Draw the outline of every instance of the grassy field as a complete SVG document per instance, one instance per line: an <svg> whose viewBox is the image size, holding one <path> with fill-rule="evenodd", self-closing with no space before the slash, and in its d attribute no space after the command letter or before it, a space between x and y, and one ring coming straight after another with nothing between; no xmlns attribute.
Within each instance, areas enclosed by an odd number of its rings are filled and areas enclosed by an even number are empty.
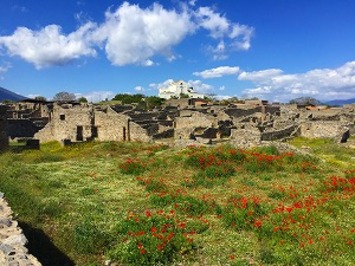
<svg viewBox="0 0 355 266"><path fill-rule="evenodd" d="M44 265L103 265L104 261L109 259L121 265L355 265L354 243L355 239L355 150L338 145L329 140L310 140L298 138L290 143L298 147L308 147L311 155L278 152L275 147L267 147L251 150L239 150L230 146L222 146L207 148L190 147L185 149L175 149L155 144L133 143L88 143L64 148L55 142L42 145L40 151L9 152L0 155L0 191L4 192L16 216L30 241L29 250L40 259Z"/></svg>

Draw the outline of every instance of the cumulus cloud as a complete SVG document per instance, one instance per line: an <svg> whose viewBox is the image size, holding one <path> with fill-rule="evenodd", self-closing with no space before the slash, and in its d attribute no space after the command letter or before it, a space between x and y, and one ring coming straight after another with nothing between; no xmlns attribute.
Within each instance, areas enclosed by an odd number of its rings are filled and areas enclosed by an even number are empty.
<svg viewBox="0 0 355 266"><path fill-rule="evenodd" d="M9 62L7 62L2 65L0 65L0 76L8 71L12 66Z"/></svg>
<svg viewBox="0 0 355 266"><path fill-rule="evenodd" d="M190 80L187 82L190 87L193 87L194 91L196 92L205 94L210 93L214 90L214 86L213 86L209 84L204 83L200 80Z"/></svg>
<svg viewBox="0 0 355 266"><path fill-rule="evenodd" d="M235 66L236 67L226 66L221 66L216 68L215 68L202 71L203 72L194 72L193 75L201 77L205 79L222 77L228 75L234 75L238 73L239 71L239 67Z"/></svg>
<svg viewBox="0 0 355 266"><path fill-rule="evenodd" d="M75 93L76 98L84 97L89 101L87 102L91 102L95 103L96 102L105 101L106 99L111 100L115 95L115 93L111 91L91 91L93 92L83 93Z"/></svg>
<svg viewBox="0 0 355 266"><path fill-rule="evenodd" d="M205 29L213 40L217 43L213 45L206 45L212 53L213 59L225 59L231 50L249 50L250 42L254 29L246 25L242 25L228 20L226 16L219 13L210 7L197 7L196 1L190 1L189 4L180 4L179 9L167 9L157 3L145 8L125 2L116 9L108 9L105 14L104 22L88 22L87 16L83 13L76 14L77 21L82 25L75 31L68 34L63 33L60 25L50 25L38 30L32 30L25 27L18 27L13 34L8 36L0 36L0 47L4 47L10 56L18 56L30 63L34 64L37 69L50 66L66 64L77 58L95 56L98 48L103 48L108 59L113 65L120 66L131 64L146 66L159 65L154 60L154 56L163 56L169 61L177 59L172 49L190 35L195 34L198 30Z"/></svg>
<svg viewBox="0 0 355 266"><path fill-rule="evenodd" d="M305 96L310 96L323 101L334 99L344 99L353 98L355 94L355 61L348 62L336 69L330 69L326 68L322 69L315 69L304 73L290 74L284 74L282 70L278 69L269 69L260 71L248 72L242 72L237 79L242 80L250 81L255 84L255 87L244 90L243 92L246 97L250 96L279 101L288 101L293 98Z"/></svg>
<svg viewBox="0 0 355 266"><path fill-rule="evenodd" d="M4 46L11 56L19 56L28 62L33 63L37 69L50 66L65 64L82 56L96 56L96 51L90 47L87 35L94 26L92 23L87 23L79 28L78 30L67 35L61 33L61 27L57 25L50 25L38 31L33 31L25 27L18 27L12 36L0 36L0 46Z"/></svg>
<svg viewBox="0 0 355 266"><path fill-rule="evenodd" d="M137 92L142 92L146 90L141 86L137 86L133 89Z"/></svg>
<svg viewBox="0 0 355 266"><path fill-rule="evenodd" d="M209 31L212 38L219 40L218 44L215 47L211 46L208 47L208 51L214 53L214 60L221 60L226 58L229 51L238 50L245 51L250 49L251 45L251 39L254 33L254 28L249 26L236 23L230 21L223 15L217 12L210 7L199 7L194 13L197 20L197 26Z"/></svg>
<svg viewBox="0 0 355 266"><path fill-rule="evenodd" d="M107 10L105 21L94 34L96 39L105 43L105 49L108 59L115 65L120 66L130 64L153 65L152 57L159 54L171 59L172 53L172 47L181 42L186 36L194 30L194 26L190 18L190 14L185 10L179 12L175 10L168 10L156 3L144 10L137 5L132 5L125 1L116 11Z"/></svg>
<svg viewBox="0 0 355 266"><path fill-rule="evenodd" d="M191 80L187 81L188 86L193 87L195 92L202 93L211 93L214 89L215 88L211 85L204 83L200 80ZM168 79L160 83L153 83L149 84L149 87L152 89L158 90L162 88L164 88L170 85L170 84L175 81L172 79Z"/></svg>

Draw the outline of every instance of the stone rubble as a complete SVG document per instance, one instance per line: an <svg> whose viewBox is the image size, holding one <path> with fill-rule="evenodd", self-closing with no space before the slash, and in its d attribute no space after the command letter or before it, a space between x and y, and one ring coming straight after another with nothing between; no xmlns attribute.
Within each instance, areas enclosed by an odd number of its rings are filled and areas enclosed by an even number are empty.
<svg viewBox="0 0 355 266"><path fill-rule="evenodd" d="M8 205L4 198L4 194L0 192L0 266L41 266L42 264L32 255L28 253L28 250L25 246L28 242L25 236L22 232L22 229L18 227L18 222L12 219L12 210Z"/></svg>

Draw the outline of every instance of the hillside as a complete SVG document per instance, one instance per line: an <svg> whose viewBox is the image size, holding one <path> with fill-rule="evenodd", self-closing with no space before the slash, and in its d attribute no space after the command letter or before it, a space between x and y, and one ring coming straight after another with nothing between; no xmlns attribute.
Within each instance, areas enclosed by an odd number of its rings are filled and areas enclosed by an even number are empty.
<svg viewBox="0 0 355 266"><path fill-rule="evenodd" d="M355 103L355 98L350 98L352 99L338 100L334 100L326 102L325 104L332 106L343 106L345 104L350 104Z"/></svg>
<svg viewBox="0 0 355 266"><path fill-rule="evenodd" d="M18 101L25 99L26 99L26 97L19 95L4 88L0 87L0 102L5 101L3 100Z"/></svg>

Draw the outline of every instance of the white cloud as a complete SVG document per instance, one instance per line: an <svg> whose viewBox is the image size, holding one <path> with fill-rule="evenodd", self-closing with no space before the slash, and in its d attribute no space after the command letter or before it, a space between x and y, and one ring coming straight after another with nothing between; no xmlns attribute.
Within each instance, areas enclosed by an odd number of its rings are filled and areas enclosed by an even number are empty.
<svg viewBox="0 0 355 266"><path fill-rule="evenodd" d="M89 22L88 15L81 12L74 15L80 26L76 31L69 33L63 33L60 25L50 25L38 30L32 30L25 27L18 27L12 35L6 36L0 36L0 47L5 48L10 56L18 56L30 63L34 64L37 69L50 66L67 64L73 60L83 57L95 57L98 48L103 48L108 59L113 65L120 66L132 64L144 66L160 65L154 60L154 56L163 56L170 62L177 58L172 49L190 35L194 34L200 30L205 30L217 44L203 44L215 60L225 59L232 50L249 50L250 42L254 29L246 25L242 25L228 20L226 16L219 13L210 7L196 7L196 1L192 0L188 4L179 2L179 9L166 9L157 2L146 8L125 2L117 8L106 10L104 22ZM84 2L77 1L78 6Z"/></svg>
<svg viewBox="0 0 355 266"><path fill-rule="evenodd" d="M267 81L271 79L271 78L278 77L283 73L283 71L279 69L268 69L259 71L246 72L244 71L239 74L238 79L241 80L248 80L250 81L264 83L262 82Z"/></svg>
<svg viewBox="0 0 355 266"><path fill-rule="evenodd" d="M228 75L234 75L238 73L239 71L239 67L221 66L216 68L215 68L202 71L203 72L194 72L193 75L202 77L202 78L206 79L211 78L215 78L222 77Z"/></svg>
<svg viewBox="0 0 355 266"><path fill-rule="evenodd" d="M3 79L3 74L4 74L13 66L9 63L8 62L4 63L1 67L0 65L0 79Z"/></svg>
<svg viewBox="0 0 355 266"><path fill-rule="evenodd" d="M95 26L91 23L87 23L74 32L67 35L61 34L61 27L57 25L50 25L38 31L33 31L25 27L18 27L12 36L0 36L0 46L5 46L10 56L18 56L29 62L34 64L37 69L50 66L65 64L82 56L95 56L96 54L95 50L91 48L88 42L87 37L88 32Z"/></svg>
<svg viewBox="0 0 355 266"><path fill-rule="evenodd" d="M189 5L194 6L196 5L197 0L189 0Z"/></svg>
<svg viewBox="0 0 355 266"><path fill-rule="evenodd" d="M141 86L137 86L133 89L137 92L142 92L146 90Z"/></svg>
<svg viewBox="0 0 355 266"><path fill-rule="evenodd" d="M215 47L209 46L208 51L214 53L213 60L222 60L226 58L229 51L239 50L246 51L250 49L251 45L251 39L254 33L254 28L249 26L236 23L230 21L223 15L217 12L210 7L201 7L194 13L197 21L197 26L205 29L209 31L212 38L219 40L218 44Z"/></svg>
<svg viewBox="0 0 355 266"><path fill-rule="evenodd" d="M107 99L110 100L116 95L114 92L110 91L91 91L93 92L83 93L75 93L75 95L77 98L84 97L89 101L87 102L98 102L103 101Z"/></svg>
<svg viewBox="0 0 355 266"><path fill-rule="evenodd" d="M284 74L282 70L276 69L269 69L260 71L248 72L242 72L237 79L242 80L252 81L256 86L243 91L245 97L254 96L265 99L281 101L288 101L291 99L304 96L310 96L322 101L334 99L344 99L353 98L355 94L355 61L351 61L335 69L330 69L326 68L322 69L315 69L304 73L292 74Z"/></svg>
<svg viewBox="0 0 355 266"><path fill-rule="evenodd" d="M197 80L190 80L187 82L189 85L189 86L193 87L194 91L200 93L206 94L207 93L211 93L214 89L214 87L213 86L202 82L203 81Z"/></svg>
<svg viewBox="0 0 355 266"><path fill-rule="evenodd" d="M163 82L159 83L153 83L149 84L149 87L152 89L158 90L162 88L164 88L168 86L173 82L175 81L172 79L168 79Z"/></svg>
<svg viewBox="0 0 355 266"><path fill-rule="evenodd" d="M200 93L211 93L214 89L215 88L211 85L204 83L200 80L190 80L186 83L191 87L193 87L194 91ZM153 83L149 84L149 87L156 90L167 87L168 86L175 80L172 79L168 79L160 83Z"/></svg>
<svg viewBox="0 0 355 266"><path fill-rule="evenodd" d="M225 17L220 14L215 12L212 8L208 7L199 7L196 13L196 16L198 20L198 25L203 28L209 31L211 36L216 39L221 38L223 38L226 33L227 33L230 27L230 24L226 17Z"/></svg>
<svg viewBox="0 0 355 266"><path fill-rule="evenodd" d="M126 2L113 12L109 10L106 13L106 19L96 32L94 37L99 41L104 42L105 49L108 59L115 65L121 66L129 64L148 65L152 65L153 61L150 59L156 55L163 55L168 58L172 58L172 47L179 43L190 33L194 32L194 26L191 21L190 14L185 10L179 12L175 10L168 10L156 3L144 10L137 5L132 5Z"/></svg>

